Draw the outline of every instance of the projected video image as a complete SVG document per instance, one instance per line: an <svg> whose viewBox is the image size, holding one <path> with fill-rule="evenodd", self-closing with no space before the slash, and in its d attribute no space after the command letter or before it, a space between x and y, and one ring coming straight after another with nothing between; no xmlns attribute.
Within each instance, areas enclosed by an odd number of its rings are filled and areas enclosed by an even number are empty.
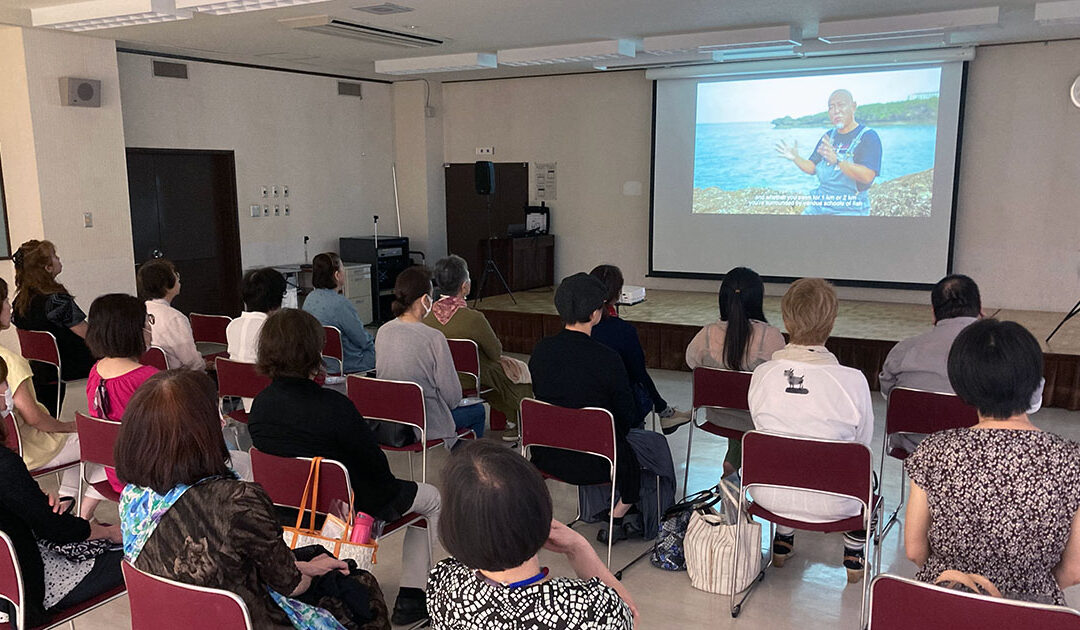
<svg viewBox="0 0 1080 630"><path fill-rule="evenodd" d="M693 208L695 214L773 214L907 217L928 217L931 213L941 68L930 68L702 83L697 89Z"/></svg>

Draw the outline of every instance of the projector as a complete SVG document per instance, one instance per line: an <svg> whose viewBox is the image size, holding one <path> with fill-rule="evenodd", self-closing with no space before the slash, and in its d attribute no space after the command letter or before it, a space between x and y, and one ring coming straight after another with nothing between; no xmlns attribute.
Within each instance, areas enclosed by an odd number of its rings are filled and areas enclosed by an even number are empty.
<svg viewBox="0 0 1080 630"><path fill-rule="evenodd" d="M620 297L617 304L622 305L633 305L645 301L646 297L645 288L640 286L624 285L621 292Z"/></svg>

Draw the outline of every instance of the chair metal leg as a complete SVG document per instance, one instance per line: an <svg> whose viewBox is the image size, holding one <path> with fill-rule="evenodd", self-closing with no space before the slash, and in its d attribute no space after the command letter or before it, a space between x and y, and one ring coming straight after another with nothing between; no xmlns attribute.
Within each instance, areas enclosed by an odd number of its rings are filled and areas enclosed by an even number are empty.
<svg viewBox="0 0 1080 630"><path fill-rule="evenodd" d="M770 522L770 552L769 561L759 572L752 582L747 587L741 599L736 603L735 599L738 594L736 590L738 565L737 558L737 551L732 557L732 574L729 599L731 616L736 619L741 612L742 607L759 584L763 581L766 569L772 566L773 552L772 543L775 524ZM735 550L740 549L743 524L742 510L745 493L740 486L739 502L737 514ZM760 539L756 544L760 554Z"/></svg>
<svg viewBox="0 0 1080 630"><path fill-rule="evenodd" d="M651 553L654 547L650 546L630 562L614 573L614 577L620 581L624 572ZM662 516L661 511L660 486L660 477L656 475L657 516L657 523L659 524Z"/></svg>
<svg viewBox="0 0 1080 630"><path fill-rule="evenodd" d="M880 545L881 541L885 538L891 529L898 521L898 516L906 501L906 473L901 463L900 480L900 485L901 489L899 502L895 509L887 520L883 528L879 527L879 533L876 538L875 543Z"/></svg>
<svg viewBox="0 0 1080 630"><path fill-rule="evenodd" d="M691 458L692 441L695 427L695 423L692 415L689 430L687 449L687 453L684 468L684 485L682 498L685 499L689 494L688 487L689 469Z"/></svg>

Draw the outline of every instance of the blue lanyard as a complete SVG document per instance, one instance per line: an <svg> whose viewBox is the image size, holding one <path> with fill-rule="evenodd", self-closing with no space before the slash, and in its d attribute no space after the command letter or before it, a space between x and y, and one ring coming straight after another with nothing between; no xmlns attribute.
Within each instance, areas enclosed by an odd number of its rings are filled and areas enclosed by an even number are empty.
<svg viewBox="0 0 1080 630"><path fill-rule="evenodd" d="M505 587L511 589L526 587L539 582L546 578L549 573L549 569L546 567L542 567L539 573L523 580L507 584L495 581L481 574L482 578L489 583Z"/></svg>

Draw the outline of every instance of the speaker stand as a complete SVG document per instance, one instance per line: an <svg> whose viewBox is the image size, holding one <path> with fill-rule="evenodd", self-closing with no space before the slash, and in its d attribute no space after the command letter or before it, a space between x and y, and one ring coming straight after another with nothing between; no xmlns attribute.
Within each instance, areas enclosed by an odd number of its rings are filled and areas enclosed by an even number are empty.
<svg viewBox="0 0 1080 630"><path fill-rule="evenodd" d="M488 194L486 208L489 237L486 241L486 257L483 271L476 289L476 297L474 300L473 308L477 308L482 301L483 297L483 291L490 274L494 274L500 282L506 294L508 294L515 305L517 305L516 299L505 278L499 269L493 258L492 252L491 219L491 195Z"/></svg>

